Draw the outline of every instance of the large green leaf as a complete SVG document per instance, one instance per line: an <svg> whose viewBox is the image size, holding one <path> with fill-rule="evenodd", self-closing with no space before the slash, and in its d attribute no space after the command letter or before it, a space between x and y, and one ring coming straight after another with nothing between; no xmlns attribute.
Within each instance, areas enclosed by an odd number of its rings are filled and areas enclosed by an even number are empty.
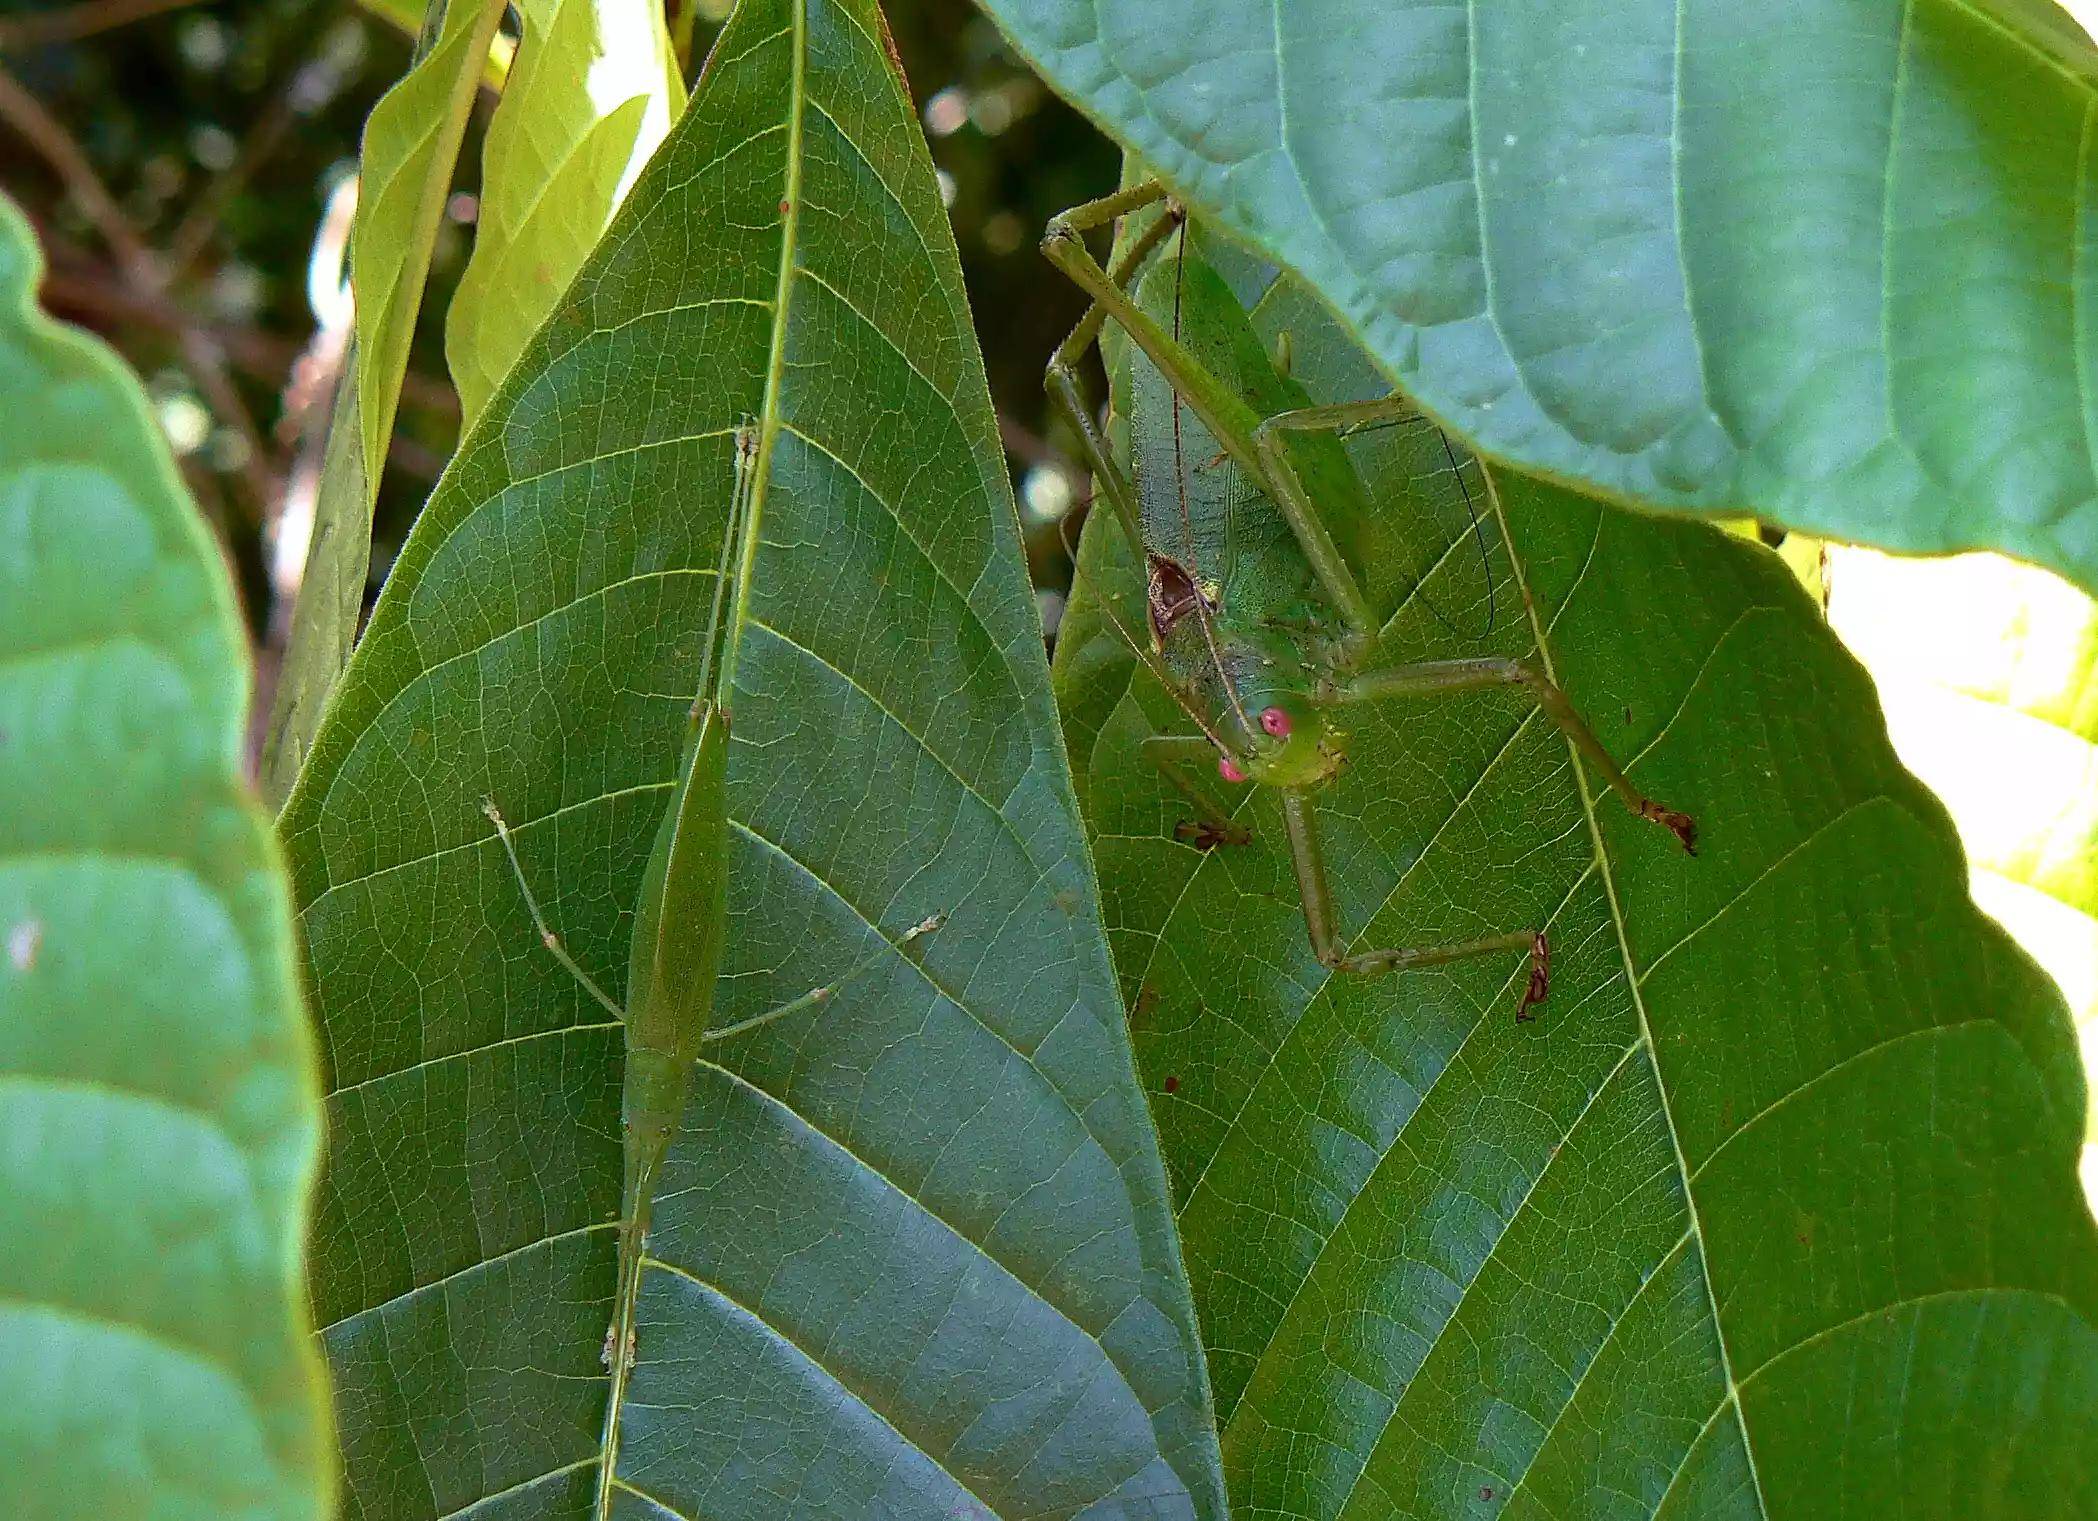
<svg viewBox="0 0 2098 1521"><path fill-rule="evenodd" d="M29 1518L319 1518L329 1504L328 1418L304 1309L302 1239L319 1142L319 1106L294 972L288 893L265 819L238 779L249 685L241 630L221 556L183 492L137 383L101 344L51 324L33 306L40 265L19 212L0 198L0 991L0 1515Z"/></svg>
<svg viewBox="0 0 2098 1521"><path fill-rule="evenodd" d="M520 7L523 35L486 139L474 249L447 314L447 358L469 427L600 236L620 200L683 106L684 89L671 54L661 0L526 0Z"/></svg>
<svg viewBox="0 0 2098 1521"><path fill-rule="evenodd" d="M353 646L368 576L372 513L390 441L437 230L452 183L461 139L506 0L430 0L414 63L370 112L362 145L358 210L350 247L350 279L356 302L354 333L334 401L300 598L272 702L261 766L261 787L269 800L281 803L293 785Z"/></svg>
<svg viewBox="0 0 2098 1521"><path fill-rule="evenodd" d="M1344 924L1361 946L1428 944L1541 925L1554 941L1552 994L1533 1025L1515 1022L1524 958L1378 980L1329 976L1310 954L1274 799L1242 804L1254 843L1201 853L1173 837L1188 807L1136 754L1147 732L1186 728L1083 596L1063 626L1057 674L1145 1084L1153 1096L1216 1389L1227 1478L1241 1516L2049 1517L2091 1514L2098 1427L2098 1239L2075 1194L2083 1089L2059 996L1966 897L1958 848L1942 809L1893 761L1865 681L1775 556L1706 527L1640 518L1504 474L1492 563L1501 590L1499 626L1475 644L1451 633L1479 627L1485 572L1463 528L1413 544L1433 573L1389 629L1394 654L1530 652L1547 663L1644 787L1699 819L1699 857L1621 811L1541 716L1499 696L1378 707L1359 717L1351 767L1325 797L1326 844ZM1305 299L1279 287L1256 312L1266 332L1290 331L1298 378L1324 398L1376 393L1379 382ZM1135 597L1134 566L1104 514L1081 546L1090 576ZM1435 444L1409 471L1376 478L1387 500L1431 503Z"/></svg>
<svg viewBox="0 0 2098 1521"><path fill-rule="evenodd" d="M1933 561L1900 560L1857 548L1831 550L1829 618L1874 677L1896 748L1907 765L1946 802L1970 860L1975 899L2015 935L2062 987L2081 1031L2087 1074L2098 1073L2098 604L2047 572L1984 554ZM2098 1199L2098 1143L2086 1148L2086 1189Z"/></svg>
<svg viewBox="0 0 2098 1521"><path fill-rule="evenodd" d="M1680 510L1741 510L1818 533L1913 551L1995 546L2098 587L2098 495L2089 376L2098 367L2089 140L2098 114L2098 54L2049 0L1795 0L1779 7L1722 0L1473 0L1212 0L1192 26L1180 0L982 0L1052 83L1225 225L1309 280L1412 396L1493 455L1627 499Z"/></svg>
<svg viewBox="0 0 2098 1521"><path fill-rule="evenodd" d="M321 1020L333 1132L316 1245L315 1300L341 1391L351 1513L362 1517L579 1515L596 1487L619 1176L619 1032L541 949L479 802L492 795L515 823L525 867L576 957L615 989L647 843L665 799L696 671L740 419L763 425L754 616L736 671L724 1022L817 985L931 912L951 916L913 964L892 958L824 1007L713 1050L660 1190L619 1457L620 1514L703 1516L1216 1516L1222 1501L1204 1374L1152 1128L1136 1085L1051 702L1006 479L949 235L924 145L869 0L748 0L717 44L696 96L576 281L472 432L404 549L285 818Z"/></svg>

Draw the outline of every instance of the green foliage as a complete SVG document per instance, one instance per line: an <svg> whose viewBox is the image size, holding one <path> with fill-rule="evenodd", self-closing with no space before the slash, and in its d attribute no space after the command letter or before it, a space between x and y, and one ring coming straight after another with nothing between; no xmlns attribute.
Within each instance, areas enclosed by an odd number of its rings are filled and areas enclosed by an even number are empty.
<svg viewBox="0 0 2098 1521"><path fill-rule="evenodd" d="M1689 512L1741 511L1817 533L1914 551L1986 546L2048 564L2098 589L2098 488L2087 377L2095 365L2088 146L2098 106L2098 54L2047 0L1917 0L1906 5L1804 0L1781 11L1724 0L1581 0L1560 4L1217 0L1194 26L1177 0L982 0L1050 81L1217 220L1307 279L1412 396L1494 456L1634 502Z"/></svg>
<svg viewBox="0 0 2098 1521"><path fill-rule="evenodd" d="M1311 956L1272 794L1240 794L1253 844L1201 852L1173 838L1189 807L1137 754L1145 735L1186 726L1086 596L1075 602L1058 646L1058 681L1143 1077L1157 1115L1216 1390L1226 1471L1237 1513L1313 1516L2088 1516L2098 1433L2098 1242L2073 1177L2085 1099L2059 993L1966 898L1963 864L1945 813L1893 760L1864 680L1775 556L1704 527L1643 519L1498 471L1492 562L1502 619L1476 646L1453 633L1478 628L1485 572L1461 527L1413 546L1434 571L1387 631L1394 655L1505 652L1543 661L1647 790L1699 819L1697 859L1616 807L1543 718L1505 696L1377 706L1357 723L1351 769L1320 799L1337 899L1358 947L1427 944L1540 925L1554 941L1552 994L1533 1025L1515 1023L1523 960L1374 979L1329 976ZM1280 285L1256 309L1264 333L1290 332L1297 376L1321 400L1376 394L1382 383L1308 299ZM1420 514L1451 483L1426 454L1373 472L1371 494ZM1104 513L1087 530L1081 565L1135 609L1137 569Z"/></svg>
<svg viewBox="0 0 2098 1521"><path fill-rule="evenodd" d="M300 599L274 696L262 764L264 796L280 803L293 785L354 642L368 574L373 506L388 448L439 221L448 196L467 119L505 0L432 0L424 34L409 72L375 105L366 126L360 160L359 206L350 249L350 280L356 296L355 331L333 409Z"/></svg>
<svg viewBox="0 0 2098 1521"><path fill-rule="evenodd" d="M660 10L652 0L533 0L520 8L524 35L509 60L483 154L480 206L473 252L447 313L447 356L468 427L602 233L616 204L685 102ZM279 802L288 793L354 638L366 587L372 514L442 209L453 181L461 139L503 7L476 0L449 0L410 72L374 108L364 139L363 196L352 251L352 283L360 298L351 363L341 385L316 510L313 547L276 698L264 765L266 791Z"/></svg>
<svg viewBox="0 0 2098 1521"><path fill-rule="evenodd" d="M375 105L367 123L360 159L359 207L351 245L350 278L357 300L355 344L351 364L357 380L355 409L335 426L354 421L362 444L363 519L369 521L370 497L383 467L436 233L451 187L467 119L504 5L503 0L432 0L425 38L410 71ZM331 517L325 488L319 514Z"/></svg>
<svg viewBox="0 0 2098 1521"><path fill-rule="evenodd" d="M327 1422L300 1283L305 1203L317 1157L319 1112L294 978L287 893L265 821L237 780L248 692L242 640L222 562L181 489L136 382L101 345L51 324L32 307L40 266L21 214L0 200L0 731L0 1514L29 1517L314 1518L328 1508Z"/></svg>
<svg viewBox="0 0 2098 1521"><path fill-rule="evenodd" d="M1217 1516L1222 1508L1206 1385L1151 1127L1135 1082L1056 726L996 434L925 146L867 0L748 0L719 43L697 95L558 308L490 403L404 549L284 818L322 1024L331 1132L313 1291L341 1393L350 1502L362 1515L439 1516L488 1497L533 1513L577 1514L595 1488L619 1192L619 1031L538 945L480 799L498 799L549 915L580 962L616 993L640 875L695 685L739 422L760 423L759 542L728 757L729 923L720 1023L804 993L933 912L951 916L913 965L892 957L824 1006L714 1047L659 1189L618 1466L623 1502L715 1517L971 1514Z"/></svg>
<svg viewBox="0 0 2098 1521"><path fill-rule="evenodd" d="M446 354L469 427L602 233L620 198L683 107L685 92L670 51L660 0L527 0L520 7L524 34L488 132L473 253L447 313Z"/></svg>

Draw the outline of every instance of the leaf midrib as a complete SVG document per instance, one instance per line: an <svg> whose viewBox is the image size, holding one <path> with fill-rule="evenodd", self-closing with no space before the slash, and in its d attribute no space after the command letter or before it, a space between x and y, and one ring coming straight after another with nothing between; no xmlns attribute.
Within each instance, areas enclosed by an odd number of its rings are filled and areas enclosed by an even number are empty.
<svg viewBox="0 0 2098 1521"><path fill-rule="evenodd" d="M1770 1517L1770 1509L1763 1490L1721 1316L1692 1181L1658 1055L1640 973L1630 943L1629 927L1617 888L1613 866L1596 805L1595 791L1577 747L1568 736L1564 741L1572 766L1581 808L1591 835L1593 864L1604 891L1612 932L1617 938L1628 991L1671 1146L1703 1284L1726 1391L1725 1400L1733 1405L1759 1516ZM1551 629L1543 624L1490 467L1482 460L1482 472L1535 642L1536 654L1546 679L1557 686L1559 678L1550 643ZM1689 1463L1694 1447L1685 1449L1683 1464Z"/></svg>
<svg viewBox="0 0 2098 1521"><path fill-rule="evenodd" d="M781 395L792 300L796 284L797 242L803 191L804 118L807 107L807 0L791 0L789 28L790 72L785 110L785 182L780 203L780 240L756 462L743 532L748 536L736 568L744 589L730 601L732 623L725 640L723 682L733 682L733 656L742 641L739 625L746 615L752 557L763 541L763 526L773 459L781 428ZM594 1515L607 1519L612 1512L612 1495L619 1482L618 1466L624 1411L636 1359L615 1355L598 1455L599 1473ZM631 1285L637 1295L649 1260L644 1257ZM617 1305L613 1325L621 1325L627 1308Z"/></svg>

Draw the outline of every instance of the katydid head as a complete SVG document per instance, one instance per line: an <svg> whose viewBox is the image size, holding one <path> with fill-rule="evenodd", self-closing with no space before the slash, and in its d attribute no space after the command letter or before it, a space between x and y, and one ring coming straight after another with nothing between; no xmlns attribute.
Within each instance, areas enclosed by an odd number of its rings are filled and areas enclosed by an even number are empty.
<svg viewBox="0 0 2098 1521"><path fill-rule="evenodd" d="M1257 695L1259 706L1247 705L1254 721L1237 751L1220 751L1219 774L1228 782L1249 782L1290 790L1304 790L1322 785L1338 773L1345 761L1345 747L1327 712L1302 692L1276 691Z"/></svg>

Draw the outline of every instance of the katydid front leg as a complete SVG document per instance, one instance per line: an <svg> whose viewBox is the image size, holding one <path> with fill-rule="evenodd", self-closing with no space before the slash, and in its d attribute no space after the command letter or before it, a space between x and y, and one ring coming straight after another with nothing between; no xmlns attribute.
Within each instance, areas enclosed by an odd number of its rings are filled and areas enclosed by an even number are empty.
<svg viewBox="0 0 2098 1521"><path fill-rule="evenodd" d="M1182 843L1206 850L1220 846L1242 846L1251 843L1251 831L1218 806L1194 783L1186 768L1191 765L1198 771L1215 765L1219 754L1210 740L1195 736L1153 736L1140 742L1140 751L1194 807L1198 818L1176 824L1173 835Z"/></svg>

